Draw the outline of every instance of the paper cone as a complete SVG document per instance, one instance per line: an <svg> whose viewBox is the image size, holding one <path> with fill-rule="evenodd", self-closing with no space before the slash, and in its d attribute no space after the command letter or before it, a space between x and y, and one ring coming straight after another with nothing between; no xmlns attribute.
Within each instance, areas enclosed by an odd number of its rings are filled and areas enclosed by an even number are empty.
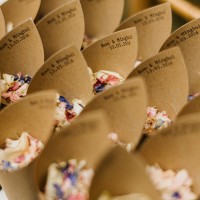
<svg viewBox="0 0 200 200"><path fill-rule="evenodd" d="M197 97L191 101L186 104L180 111L177 116L177 120L178 119L183 116L190 114L195 114L200 113L200 96Z"/></svg>
<svg viewBox="0 0 200 200"><path fill-rule="evenodd" d="M118 196L130 194L135 193L141 193L147 195L150 199L155 200L160 200L160 199L155 189L150 180L147 176L145 171L145 167L143 163L138 156L134 155L129 155L126 151L119 147L116 147L107 154L102 160L97 168L96 172L93 179L90 189L90 200L97 200L97 199L103 191L107 191L111 193L112 196Z"/></svg>
<svg viewBox="0 0 200 200"><path fill-rule="evenodd" d="M34 20L36 16L40 6L41 0L10 0L6 2L1 6L1 7L5 20L6 25L7 27L8 23L12 23L14 28L20 24L24 21L30 18L31 18Z"/></svg>
<svg viewBox="0 0 200 200"><path fill-rule="evenodd" d="M199 40L200 42L200 18L199 18L188 23L180 28L171 35L166 41L160 50L164 50L172 47L177 46L179 47L184 57L187 68L189 79L189 84L190 94L196 93L200 91L200 83L199 79L200 73L200 61L198 52L200 51Z"/></svg>
<svg viewBox="0 0 200 200"><path fill-rule="evenodd" d="M0 123L1 121L0 130L1 133L0 138L0 143L3 144L7 138L13 139L17 139L19 134L20 136L23 131L30 133L29 134L33 137L43 142L43 144L46 144L51 134L53 123L55 109L56 97L56 93L51 91L47 91L38 93L31 95L20 101L5 108L0 114ZM34 178L33 171L35 163L35 160L26 167L19 170L8 173L0 170L0 182L9 200L14 200L18 199L23 200L38 200L38 194L36 186L34 182Z"/></svg>
<svg viewBox="0 0 200 200"><path fill-rule="evenodd" d="M87 65L82 55L78 49L74 46L69 46L64 49L60 51L55 54L45 62L45 64L41 67L33 78L29 87L28 93L32 93L37 91L49 89L54 89L58 91L60 95L64 96L66 98L71 102L74 99L78 99L82 100L85 104L93 98L92 86L87 68Z"/></svg>
<svg viewBox="0 0 200 200"><path fill-rule="evenodd" d="M121 30L126 28L135 27L137 28L139 42L138 43L139 46L138 59L142 61L155 55L159 52L159 50L166 39L167 38L168 38L171 33L172 23L172 19L171 8L169 3L165 3L145 10L135 14L123 22L122 23L116 30Z"/></svg>
<svg viewBox="0 0 200 200"><path fill-rule="evenodd" d="M108 151L111 148L107 139L107 134L110 129L107 122L106 117L104 112L98 111L94 111L96 112L91 112L84 115L78 119L73 123L69 126L65 128L58 134L53 137L48 144L41 155L38 162L36 173L37 183L39 188L42 193L43 199L47 199L44 196L44 189L46 181L48 167L53 163L57 162L58 163L64 161L68 161L69 159L86 160L87 162L87 168L93 168L95 172L95 170L98 162Z"/></svg>
<svg viewBox="0 0 200 200"><path fill-rule="evenodd" d="M83 50L83 54L87 62L89 67L91 68L93 72L97 72L100 70L106 70L115 72L119 73L122 77L126 78L128 75L133 69L135 61L136 61L138 48L137 33L136 28L130 28L112 34L94 43L85 49Z"/></svg>
<svg viewBox="0 0 200 200"><path fill-rule="evenodd" d="M120 23L123 14L124 4L124 0L118 0L116 3L116 0L101 1L97 0L91 1L85 0L81 0L81 4L83 8L86 30L86 34L93 37L99 37L104 36L113 32L115 29Z"/></svg>
<svg viewBox="0 0 200 200"><path fill-rule="evenodd" d="M196 195L200 196L200 178L199 180L200 173L199 169L200 169L199 155L200 149L199 140L200 142L200 130L199 115L193 115L184 117L175 123L175 124L168 128L163 130L158 134L147 141L141 148L140 153L147 161L151 165L158 163L161 167L161 168L166 170L169 169L177 170L186 169L189 173L193 180L193 191Z"/></svg>
<svg viewBox="0 0 200 200"><path fill-rule="evenodd" d="M52 1L46 0L42 0L41 3L40 8L39 10L36 18L39 19L43 18L45 16L52 11L65 4L65 3L71 1L69 0L50 0Z"/></svg>
<svg viewBox="0 0 200 200"><path fill-rule="evenodd" d="M170 118L170 119L174 120L174 119L177 114L187 102L188 92L188 80L186 68L183 58L179 49L177 47L162 52L155 56L147 60L140 65L130 74L128 78L131 78L137 76L141 76L145 80L149 97L149 106L153 107L157 106L158 110L162 111L166 111Z"/></svg>
<svg viewBox="0 0 200 200"><path fill-rule="evenodd" d="M44 56L42 44L40 37L36 28L32 20L28 20L23 23L14 29L4 37L3 38L0 42L0 70L2 74L6 73L7 74L16 74L19 72L21 72L28 75L33 76L40 67L44 62Z"/></svg>
<svg viewBox="0 0 200 200"><path fill-rule="evenodd" d="M138 78L127 81L120 85L112 88L96 96L85 108L82 113L82 114L89 111L97 109L103 109L108 115L109 120L111 124L112 132L117 133L121 142L127 143L131 143L133 147L137 144L142 134L143 125L146 117L146 112L147 100L146 91L144 83L141 78Z"/></svg>
<svg viewBox="0 0 200 200"><path fill-rule="evenodd" d="M73 44L79 49L81 48L82 43L84 35L84 19L82 9L79 0L72 0L67 3L53 11L46 16L36 25L40 34L43 43L45 54L45 59L49 58L51 55L62 49L68 45Z"/></svg>
<svg viewBox="0 0 200 200"><path fill-rule="evenodd" d="M1 8L0 9L0 39L4 36L6 32L5 27L5 22L3 14Z"/></svg>

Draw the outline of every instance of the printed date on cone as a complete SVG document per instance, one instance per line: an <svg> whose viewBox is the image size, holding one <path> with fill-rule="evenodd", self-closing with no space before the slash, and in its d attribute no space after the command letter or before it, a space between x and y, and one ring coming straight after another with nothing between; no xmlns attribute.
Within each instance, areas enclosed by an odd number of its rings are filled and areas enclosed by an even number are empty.
<svg viewBox="0 0 200 200"><path fill-rule="evenodd" d="M101 43L101 47L103 48L107 48L111 50L115 50L114 49L123 47L131 45L133 41L133 38L131 34L130 36L120 37L112 39L110 41L103 43Z"/></svg>
<svg viewBox="0 0 200 200"><path fill-rule="evenodd" d="M135 87L124 88L116 91L108 95L106 95L104 96L104 100L109 101L117 102L125 99L131 98L137 95L138 93L139 87L135 86Z"/></svg>

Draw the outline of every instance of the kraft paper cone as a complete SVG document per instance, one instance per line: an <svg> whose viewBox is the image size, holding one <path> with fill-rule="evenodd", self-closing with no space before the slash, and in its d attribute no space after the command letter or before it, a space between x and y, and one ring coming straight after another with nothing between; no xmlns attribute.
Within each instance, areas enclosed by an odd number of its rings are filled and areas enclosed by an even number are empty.
<svg viewBox="0 0 200 200"><path fill-rule="evenodd" d="M116 30L121 30L127 28L133 27L133 26L137 28L139 45L138 59L142 61L156 55L164 42L169 36L171 34L172 24L172 19L171 8L169 3L165 3L145 10L135 14L123 22L122 23Z"/></svg>
<svg viewBox="0 0 200 200"><path fill-rule="evenodd" d="M136 28L130 28L112 34L94 43L85 49L83 50L83 54L87 62L89 67L91 68L93 72L97 72L100 70L106 70L115 72L119 73L122 77L126 78L131 71L132 71L137 57L138 45L137 33Z"/></svg>
<svg viewBox="0 0 200 200"><path fill-rule="evenodd" d="M74 46L69 46L64 49L58 52L48 59L42 67L38 71L31 81L28 91L28 93L32 93L37 91L49 89L54 89L58 91L60 95L64 96L66 98L71 102L74 99L78 99L82 100L85 104L93 98L93 93L92 86L89 75L86 62L85 62L84 58L78 49Z"/></svg>
<svg viewBox="0 0 200 200"><path fill-rule="evenodd" d="M45 199L44 192L44 188L46 183L47 173L48 168L52 163L66 161L70 159L85 160L87 161L87 167L95 170L97 165L99 161L108 151L111 147L109 142L107 139L107 134L110 129L108 125L106 116L104 112L100 111L94 111L96 112L91 112L84 115L78 119L69 126L65 128L58 134L53 137L48 144L41 155L38 162L36 173L37 183L41 192L43 193L41 196Z"/></svg>
<svg viewBox="0 0 200 200"><path fill-rule="evenodd" d="M41 0L10 0L6 2L1 6L1 8L5 19L6 25L7 27L9 23L12 23L13 27L14 28L20 24L24 21L30 18L31 18L34 20L36 16L40 6Z"/></svg>
<svg viewBox="0 0 200 200"><path fill-rule="evenodd" d="M39 8L39 10L36 18L39 19L43 18L46 15L55 9L66 3L70 1L71 0L50 0L52 1L46 0L41 0L40 10Z"/></svg>
<svg viewBox="0 0 200 200"><path fill-rule="evenodd" d="M6 33L5 26L5 22L3 14L1 8L0 9L0 40Z"/></svg>
<svg viewBox="0 0 200 200"><path fill-rule="evenodd" d="M32 20L28 20L23 23L14 29L4 37L3 38L0 42L0 70L2 74L6 73L7 74L16 74L19 72L21 72L28 75L33 76L40 67L44 62L44 55L42 43L40 37L36 28Z"/></svg>
<svg viewBox="0 0 200 200"><path fill-rule="evenodd" d="M45 145L51 135L51 133L53 126L56 98L56 93L52 91L45 91L31 95L20 101L14 104L10 105L6 108L0 113L0 131L1 133L0 138L0 142L2 146L7 138L16 139L18 138L18 135L25 131L35 138L41 140ZM0 182L9 200L14 200L18 199L23 200L34 200L38 199L38 195L37 188L34 181L34 176L33 172L36 159L27 166L17 171L7 173L0 170Z"/></svg>
<svg viewBox="0 0 200 200"><path fill-rule="evenodd" d="M200 172L199 173L200 166L199 157L200 147L199 143L200 139L200 126L199 119L200 115L188 115L179 120L175 124L168 128L161 131L160 133L146 141L141 148L140 153L147 161L151 165L158 163L164 170L171 169L177 171L182 169L186 169L189 173L193 180L193 191L196 195L200 196L200 178L199 180Z"/></svg>
<svg viewBox="0 0 200 200"><path fill-rule="evenodd" d="M97 109L103 109L108 115L109 120L111 124L112 132L117 133L119 137L119 140L125 143L131 143L133 147L137 144L142 134L143 125L146 117L146 110L147 102L146 89L143 80L139 78L136 78L131 80L127 81L120 85L112 88L98 95L90 102L86 106L82 113L82 114L89 111Z"/></svg>
<svg viewBox="0 0 200 200"><path fill-rule="evenodd" d="M189 84L190 94L196 93L200 91L200 83L199 79L200 73L200 61L198 52L200 51L199 40L200 42L200 18L199 18L188 23L180 28L171 35L166 41L160 50L164 50L172 47L177 46L180 48L186 63L189 79Z"/></svg>
<svg viewBox="0 0 200 200"><path fill-rule="evenodd" d="M82 43L84 35L84 19L82 9L79 0L72 0L67 3L53 11L46 16L36 25L41 37L43 43L45 54L45 59L49 58L51 55L62 49L68 45L73 44L79 49L81 48Z"/></svg>
<svg viewBox="0 0 200 200"><path fill-rule="evenodd" d="M170 118L170 119L174 120L174 119L177 114L187 102L188 94L188 80L186 68L184 61L179 48L176 47L171 49L164 51L153 57L147 60L140 65L130 74L128 78L131 78L137 76L141 76L145 80L149 97L149 106L157 106L158 110L162 111L166 111Z"/></svg>
<svg viewBox="0 0 200 200"><path fill-rule="evenodd" d="M133 193L141 193L147 195L150 199L155 200L160 200L156 191L150 180L147 176L145 170L145 166L139 157L135 155L129 155L126 151L119 147L116 147L107 154L102 160L97 168L96 172L93 179L90 189L90 200L97 200L100 195L103 191L107 191L111 193L112 196L118 196L125 195Z"/></svg>
<svg viewBox="0 0 200 200"><path fill-rule="evenodd" d="M200 96L197 97L191 101L186 104L181 110L178 114L177 116L177 120L178 119L183 116L190 114L195 114L200 113Z"/></svg>
<svg viewBox="0 0 200 200"><path fill-rule="evenodd" d="M115 29L120 23L123 14L124 4L124 0L113 0L108 0L104 1L94 0L93 1L87 0L80 0L83 9L85 21L86 30L86 34L93 37L99 37L104 36L113 32Z"/></svg>

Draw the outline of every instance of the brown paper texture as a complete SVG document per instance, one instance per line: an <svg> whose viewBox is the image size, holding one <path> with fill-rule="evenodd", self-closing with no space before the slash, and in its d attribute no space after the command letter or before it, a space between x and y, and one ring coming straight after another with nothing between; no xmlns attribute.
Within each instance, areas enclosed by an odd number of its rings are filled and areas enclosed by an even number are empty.
<svg viewBox="0 0 200 200"><path fill-rule="evenodd" d="M70 159L85 160L87 161L87 167L90 168L96 169L97 164L102 157L106 154L111 147L109 142L107 139L107 134L110 129L107 122L105 113L101 111L94 111L81 116L74 122L69 126L65 128L58 134L53 137L50 141L41 155L39 159L37 168L36 173L37 183L40 191L44 193L44 189L47 175L47 171L50 164L58 162L66 161Z"/></svg>
<svg viewBox="0 0 200 200"><path fill-rule="evenodd" d="M3 14L1 8L0 9L0 39L4 36L6 32L5 27L5 22Z"/></svg>
<svg viewBox="0 0 200 200"><path fill-rule="evenodd" d="M195 114L200 113L200 96L197 97L191 101L186 104L181 110L178 114L177 116L177 120L178 119L183 116L190 114Z"/></svg>
<svg viewBox="0 0 200 200"><path fill-rule="evenodd" d="M73 44L79 49L81 48L82 43L84 35L84 19L82 9L79 0L71 0L71 1L56 9L50 13L46 16L36 25L41 37L43 43L45 54L45 59L49 58L51 55L62 49L68 45Z"/></svg>
<svg viewBox="0 0 200 200"><path fill-rule="evenodd" d="M28 96L22 100L5 108L0 114L0 120L1 124L0 129L1 134L0 137L0 142L2 146L7 138L16 139L18 138L18 134L21 135L21 133L25 131L35 138L41 140L45 145L51 135L53 124L55 108L56 98L56 93L52 91L45 91ZM0 170L0 182L9 200L14 200L18 199L23 200L36 200L38 194L34 180L34 176L33 172L35 161L34 161L26 167L11 173L7 173Z"/></svg>
<svg viewBox="0 0 200 200"><path fill-rule="evenodd" d="M120 74L125 79L128 75L133 69L135 61L136 61L138 48L138 41L136 28L130 28L112 34L94 43L87 48L83 50L83 54L87 62L89 67L94 71L92 72L97 72L100 70L106 70L116 72Z"/></svg>
<svg viewBox="0 0 200 200"><path fill-rule="evenodd" d="M158 110L162 111L166 111L172 121L177 114L186 103L188 95L188 80L186 68L184 61L179 48L175 47L168 50L164 51L153 57L147 60L140 65L130 74L128 78L131 78L137 76L141 76L145 80L149 97L149 106L157 106Z"/></svg>
<svg viewBox="0 0 200 200"><path fill-rule="evenodd" d="M200 73L200 61L198 52L200 51L199 40L200 42L200 18L199 18L188 23L180 28L171 35L166 41L161 49L162 50L177 46L180 48L186 63L189 79L189 84L190 94L195 93L200 91L200 83L199 79Z"/></svg>
<svg viewBox="0 0 200 200"><path fill-rule="evenodd" d="M10 21L13 25L13 27L15 27L22 23L24 21L30 18L31 18L34 20L36 16L40 6L41 0L10 0L6 2L1 6L1 8L5 19L6 25L7 26Z"/></svg>
<svg viewBox="0 0 200 200"><path fill-rule="evenodd" d="M121 148L120 147L116 147L107 154L102 160L97 168L96 172L94 176L90 190L90 200L96 200L103 191L109 191L112 196L118 196L125 195L133 193L139 193L146 194L150 199L155 200L160 200L154 187L149 179L146 174L145 170L145 166L138 156L134 155L130 155Z"/></svg>
<svg viewBox="0 0 200 200"><path fill-rule="evenodd" d="M82 113L97 109L102 109L108 114L108 118L111 124L112 132L117 133L119 137L119 140L125 143L131 143L133 146L137 144L142 134L143 125L146 117L146 110L147 102L146 89L143 80L139 78L137 78L127 81L120 85L112 88L96 96L85 108Z"/></svg>
<svg viewBox="0 0 200 200"><path fill-rule="evenodd" d="M47 0L42 0L41 3L40 8L38 12L37 17L39 19L43 18L43 17L55 9L65 4L65 3L71 1L69 0L49 0L51 1Z"/></svg>
<svg viewBox="0 0 200 200"><path fill-rule="evenodd" d="M138 34L139 46L138 59L142 61L155 55L158 53L160 48L166 39L167 38L168 38L171 33L172 23L172 19L171 8L169 3L165 3L145 10L135 14L123 22L122 23L116 30L120 30L131 27L135 26L137 29Z"/></svg>
<svg viewBox="0 0 200 200"><path fill-rule="evenodd" d="M186 169L189 173L193 180L193 186L194 184L193 191L198 195L200 195L200 174L199 170L200 168L199 155L200 147L199 143L200 139L200 130L199 115L188 115L179 120L175 124L168 128L163 130L155 136L151 138L142 146L140 154L143 155L150 165L157 163L165 170L170 169L177 170Z"/></svg>
<svg viewBox="0 0 200 200"><path fill-rule="evenodd" d="M33 76L40 67L44 62L44 55L42 43L40 37L36 28L32 20L28 20L23 23L14 29L3 38L0 42L0 69L1 73L14 74L21 72L28 75Z"/></svg>
<svg viewBox="0 0 200 200"><path fill-rule="evenodd" d="M82 100L85 104L93 98L93 93L92 86L87 68L87 65L80 51L74 46L69 46L64 49L60 51L48 59L42 67L38 70L36 74L33 78L28 89L28 93L32 93L37 91L49 89L54 89L58 91L60 95L64 96L66 98L70 101L76 98Z"/></svg>
<svg viewBox="0 0 200 200"><path fill-rule="evenodd" d="M117 4L115 0L87 0L81 0L81 4L83 8L86 30L86 34L93 37L99 37L104 36L113 32L115 29L120 23L122 17L124 6L124 0L117 0Z"/></svg>

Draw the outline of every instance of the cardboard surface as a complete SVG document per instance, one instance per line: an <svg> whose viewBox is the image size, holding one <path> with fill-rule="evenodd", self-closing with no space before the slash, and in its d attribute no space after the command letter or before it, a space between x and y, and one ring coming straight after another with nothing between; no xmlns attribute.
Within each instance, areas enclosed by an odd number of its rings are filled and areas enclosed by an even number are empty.
<svg viewBox="0 0 200 200"><path fill-rule="evenodd" d="M145 80L149 97L149 106L156 106L161 111L166 111L170 118L170 119L174 120L174 119L177 114L187 102L188 92L188 80L186 68L184 61L179 48L175 47L168 50L164 51L140 64L129 76L128 78L132 78L138 76L142 77Z"/></svg>
<svg viewBox="0 0 200 200"><path fill-rule="evenodd" d="M1 8L0 9L0 39L4 36L6 32L5 27L5 22L3 14Z"/></svg>
<svg viewBox="0 0 200 200"><path fill-rule="evenodd" d="M120 85L112 88L98 95L91 101L88 104L82 112L82 114L92 110L103 109L107 114L109 120L111 124L112 132L117 133L119 137L119 140L125 143L131 143L133 147L137 144L142 134L142 131L146 115L147 98L145 85L142 79L136 78L131 80L127 81Z"/></svg>
<svg viewBox="0 0 200 200"><path fill-rule="evenodd" d="M106 120L107 119L104 112L100 111L94 111L96 112L91 112L81 116L74 122L69 126L65 128L58 134L53 137L50 141L48 145L43 152L38 162L36 173L38 187L39 187L41 192L44 192L44 189L46 180L47 172L49 165L55 162L60 163L58 162L66 161L70 159L85 160L87 161L87 168L93 168L95 172L97 164L101 158L103 156L107 153L110 148L109 142L107 138L107 134L110 129ZM43 199L45 199L43 193Z"/></svg>
<svg viewBox="0 0 200 200"><path fill-rule="evenodd" d="M171 35L166 41L160 50L164 50L172 47L177 46L180 48L186 63L189 79L189 84L190 94L192 94L200 91L200 61L198 52L200 51L199 40L200 42L200 18L199 18L188 23L180 28Z"/></svg>
<svg viewBox="0 0 200 200"><path fill-rule="evenodd" d="M116 72L120 74L123 78L126 78L131 71L132 71L137 57L138 45L137 33L136 28L129 28L109 35L102 39L94 43L85 49L83 50L83 54L87 62L89 67L94 71L92 72L97 72L100 70L106 70Z"/></svg>
<svg viewBox="0 0 200 200"><path fill-rule="evenodd" d="M46 144L51 135L51 133L53 126L54 113L55 111L56 96L55 92L51 91L47 91L38 93L28 96L22 100L14 104L10 105L0 112L0 133L1 131L0 140L1 148L7 138L13 139L17 139L24 131L29 133L30 135ZM18 199L22 200L26 200L28 199L33 200L37 199L38 194L37 189L34 182L34 176L33 171L35 164L36 159L27 166L17 171L9 173L4 172L0 170L0 182L9 200L14 200Z"/></svg>
<svg viewBox="0 0 200 200"><path fill-rule="evenodd" d="M91 0L80 0L81 4L83 8L86 30L86 34L93 37L99 37L104 36L113 32L115 29L120 23L122 16L124 8L124 0Z"/></svg>
<svg viewBox="0 0 200 200"><path fill-rule="evenodd" d="M40 21L36 25L41 37L43 43L45 54L45 59L49 58L51 55L62 49L68 45L74 44L79 50L81 47L84 35L84 19L82 9L79 0L71 0L62 6L58 8L51 12L47 15Z"/></svg>
<svg viewBox="0 0 200 200"><path fill-rule="evenodd" d="M140 193L145 194L153 200L160 200L156 191L150 180L147 176L145 170L145 166L141 160L135 155L130 155L124 150L119 147L116 147L108 153L100 163L98 167L94 176L90 190L90 200L96 200L103 191L108 191L114 196L118 196L125 195L133 193Z"/></svg>
<svg viewBox="0 0 200 200"><path fill-rule="evenodd" d="M5 19L6 25L7 26L10 21L13 25L13 27L15 27L22 23L24 21L30 18L31 18L34 20L36 16L40 6L41 0L10 0L6 2L1 6L1 8Z"/></svg>
<svg viewBox="0 0 200 200"><path fill-rule="evenodd" d="M55 9L56 9L61 6L70 1L71 0L49 0L51 1L47 0L41 0L41 3L40 8L38 12L37 17L39 19L43 18L43 17Z"/></svg>
<svg viewBox="0 0 200 200"><path fill-rule="evenodd" d="M177 120L178 119L183 116L190 114L195 114L200 113L200 96L199 96L194 99L188 102L180 111L177 116Z"/></svg>
<svg viewBox="0 0 200 200"><path fill-rule="evenodd" d="M144 157L151 166L157 163L165 170L170 169L177 170L186 169L189 173L193 180L193 186L194 184L193 190L199 197L200 193L200 174L199 170L200 166L199 157L200 147L199 143L200 139L200 130L199 115L188 115L179 120L175 124L159 133L155 136L151 138L142 146L140 154L144 156Z"/></svg>
<svg viewBox="0 0 200 200"><path fill-rule="evenodd" d="M66 98L70 101L76 98L82 100L85 104L93 98L93 91L92 86L87 68L87 65L82 55L78 49L74 46L69 46L64 49L60 51L48 59L42 67L38 70L36 74L33 78L28 89L28 93L32 93L37 91L49 89L54 89L58 91L60 95L64 96Z"/></svg>
<svg viewBox="0 0 200 200"><path fill-rule="evenodd" d="M121 30L126 28L135 27L137 28L139 43L138 41L139 46L138 59L143 61L155 55L159 52L159 50L164 42L169 36L171 33L172 23L172 19L171 8L169 3L165 3L145 10L135 14L124 21L116 30Z"/></svg>
<svg viewBox="0 0 200 200"><path fill-rule="evenodd" d="M36 72L41 66L44 62L44 54L41 40L37 30L32 20L28 20L23 23L14 29L4 37L3 38L0 42L0 71L1 73L14 74L21 72L24 74L29 74L27 75L33 76Z"/></svg>

